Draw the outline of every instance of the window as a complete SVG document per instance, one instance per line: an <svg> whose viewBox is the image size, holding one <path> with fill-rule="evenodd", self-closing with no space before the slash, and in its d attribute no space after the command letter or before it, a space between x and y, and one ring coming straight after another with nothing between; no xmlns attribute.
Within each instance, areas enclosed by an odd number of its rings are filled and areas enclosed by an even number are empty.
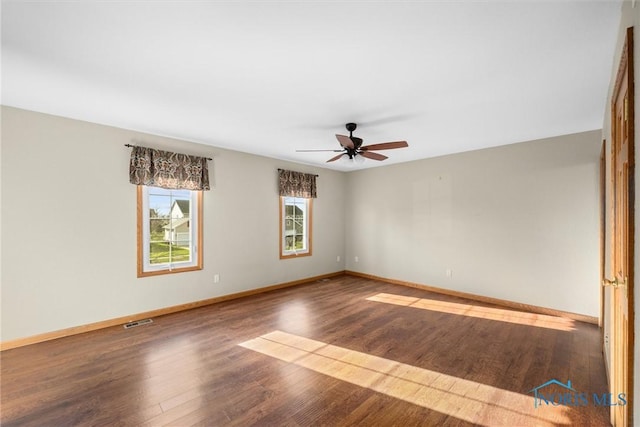
<svg viewBox="0 0 640 427"><path fill-rule="evenodd" d="M307 256L311 255L311 211L312 199L292 197L281 197L280 206L280 259L299 256Z"/></svg>
<svg viewBox="0 0 640 427"><path fill-rule="evenodd" d="M172 190L138 185L138 277L202 269L202 221L202 191L178 190Z"/></svg>

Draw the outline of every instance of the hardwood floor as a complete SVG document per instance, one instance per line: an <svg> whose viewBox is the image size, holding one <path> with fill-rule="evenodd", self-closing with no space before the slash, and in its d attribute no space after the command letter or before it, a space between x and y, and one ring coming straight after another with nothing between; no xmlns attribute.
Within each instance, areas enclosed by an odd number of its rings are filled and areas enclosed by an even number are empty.
<svg viewBox="0 0 640 427"><path fill-rule="evenodd" d="M608 407L595 405L591 395L608 393L597 327L563 318L523 313L461 299L350 276L339 277L155 318L153 323L127 330L115 327L1 352L1 426L135 426L186 425L287 426L352 425L400 426L533 425L608 425ZM552 405L540 400L536 409L532 390L554 378L588 397L587 405L573 404ZM548 400L551 394L567 392L553 384L543 390Z"/></svg>

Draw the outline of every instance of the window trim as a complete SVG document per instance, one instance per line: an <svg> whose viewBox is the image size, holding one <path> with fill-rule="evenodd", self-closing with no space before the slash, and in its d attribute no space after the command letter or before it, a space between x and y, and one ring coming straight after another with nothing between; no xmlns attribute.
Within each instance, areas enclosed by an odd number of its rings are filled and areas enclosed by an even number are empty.
<svg viewBox="0 0 640 427"><path fill-rule="evenodd" d="M202 243L203 239L202 214L203 209L202 204L203 196L202 191L190 190L195 193L197 207L194 211L195 215L194 222L196 226L195 235L195 259L191 265L185 267L156 269L145 272L144 245L144 221L145 217L144 212L146 204L144 198L145 198L143 186L138 184L137 189L137 277L145 277L201 270L203 269L203 247Z"/></svg>
<svg viewBox="0 0 640 427"><path fill-rule="evenodd" d="M311 256L312 254L312 239L313 235L312 230L313 208L312 210L313 198L294 197L297 199L305 200L307 209L307 219L306 223L307 227L307 250L302 252L294 251L285 251L284 246L284 226L285 216L284 201L287 196L280 196L279 205L279 255L280 259L287 259Z"/></svg>

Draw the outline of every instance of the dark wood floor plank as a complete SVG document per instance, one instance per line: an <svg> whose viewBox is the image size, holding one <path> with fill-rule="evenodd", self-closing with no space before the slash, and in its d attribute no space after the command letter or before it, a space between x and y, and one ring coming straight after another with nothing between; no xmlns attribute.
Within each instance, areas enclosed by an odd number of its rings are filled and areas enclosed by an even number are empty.
<svg viewBox="0 0 640 427"><path fill-rule="evenodd" d="M570 381L582 392L603 394L607 386L598 327L593 325L518 312L476 302L351 276L342 277L269 292L157 318L151 324L127 330L116 327L1 352L0 423L4 426L81 425L102 426L218 425L247 426L436 425L440 426L497 425L609 425L607 408L599 406L534 408L531 389L553 378ZM395 304L374 298L382 293L397 297ZM240 345L258 339L263 348Z"/></svg>

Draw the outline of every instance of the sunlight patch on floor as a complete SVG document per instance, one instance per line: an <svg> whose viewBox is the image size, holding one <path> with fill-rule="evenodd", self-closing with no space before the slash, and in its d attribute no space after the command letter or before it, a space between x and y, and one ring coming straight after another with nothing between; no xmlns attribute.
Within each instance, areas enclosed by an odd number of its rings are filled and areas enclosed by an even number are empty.
<svg viewBox="0 0 640 427"><path fill-rule="evenodd" d="M571 319L554 316L509 310L504 309L443 301L423 298L410 297L401 295L381 293L365 299L370 301L386 303L452 314L461 315L477 318L492 320L537 327L547 328L564 331L571 331L575 330L574 321Z"/></svg>
<svg viewBox="0 0 640 427"><path fill-rule="evenodd" d="M242 347L363 387L460 419L479 425L551 426L570 423L566 407L558 406L535 409L532 397L444 374L314 340L280 331L275 331L238 344Z"/></svg>

